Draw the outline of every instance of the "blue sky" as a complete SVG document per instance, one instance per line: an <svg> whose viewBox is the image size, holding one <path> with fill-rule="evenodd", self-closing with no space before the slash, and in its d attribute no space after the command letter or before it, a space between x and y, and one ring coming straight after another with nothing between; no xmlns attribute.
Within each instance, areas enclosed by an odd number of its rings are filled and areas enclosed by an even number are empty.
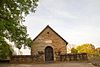
<svg viewBox="0 0 100 67"><path fill-rule="evenodd" d="M23 22L23 24L28 27L27 28L29 36L33 39L48 25L50 26L59 34L70 44L80 45L86 43L91 43L97 47L100 47L100 0L40 0L37 8L35 13L31 13L24 19L27 21Z"/></svg>

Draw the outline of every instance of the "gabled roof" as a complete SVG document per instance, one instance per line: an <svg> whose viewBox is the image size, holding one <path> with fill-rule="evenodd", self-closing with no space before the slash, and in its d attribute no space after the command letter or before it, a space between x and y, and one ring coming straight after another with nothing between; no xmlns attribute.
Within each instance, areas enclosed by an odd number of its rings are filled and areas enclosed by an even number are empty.
<svg viewBox="0 0 100 67"><path fill-rule="evenodd" d="M34 42L36 38L37 40L38 36L40 36L42 32L43 32L48 28L49 28L58 36L65 42L66 42L66 45L69 43L64 39L56 32L48 25L36 36L33 40Z"/></svg>

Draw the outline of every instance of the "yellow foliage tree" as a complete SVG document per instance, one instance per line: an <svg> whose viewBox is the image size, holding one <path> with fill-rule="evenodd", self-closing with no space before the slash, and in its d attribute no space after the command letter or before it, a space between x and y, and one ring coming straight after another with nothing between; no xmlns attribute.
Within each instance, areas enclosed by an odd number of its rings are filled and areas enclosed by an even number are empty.
<svg viewBox="0 0 100 67"><path fill-rule="evenodd" d="M91 54L95 54L95 46L91 44L84 44L80 46L77 46L76 48L78 51L78 53L84 53Z"/></svg>

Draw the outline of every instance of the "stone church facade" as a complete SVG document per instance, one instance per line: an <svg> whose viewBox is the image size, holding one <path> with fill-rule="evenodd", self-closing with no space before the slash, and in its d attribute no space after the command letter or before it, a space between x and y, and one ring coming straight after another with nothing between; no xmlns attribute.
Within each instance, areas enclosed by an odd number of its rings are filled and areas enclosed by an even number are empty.
<svg viewBox="0 0 100 67"><path fill-rule="evenodd" d="M43 63L48 62L52 62L59 61L59 54L63 54L62 55L67 53L66 45L69 43L67 42L57 33L48 25L40 32L40 35L39 33L33 41L31 47L31 55L27 56L22 55L20 56L12 56L11 61L11 63L17 62L21 63L19 62L23 63L22 62L24 63L29 62L27 63L41 62L45 62ZM28 59L25 59L26 58Z"/></svg>
<svg viewBox="0 0 100 67"><path fill-rule="evenodd" d="M69 43L67 42L57 33L56 33L48 24L46 28L44 28L44 30L40 32L40 33L33 41L31 49L31 53L33 56L37 54L40 54L42 58L42 61L46 62L45 61L47 62L50 61L57 61L58 59L57 60L59 52L61 54L66 54L67 52L66 45Z"/></svg>

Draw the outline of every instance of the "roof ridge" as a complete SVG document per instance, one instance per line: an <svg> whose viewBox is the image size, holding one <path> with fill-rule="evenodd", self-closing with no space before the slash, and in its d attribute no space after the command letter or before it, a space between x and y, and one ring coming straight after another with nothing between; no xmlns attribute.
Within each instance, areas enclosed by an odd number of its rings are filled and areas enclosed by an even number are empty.
<svg viewBox="0 0 100 67"><path fill-rule="evenodd" d="M64 39L56 32L48 25L36 36L33 40L33 41L37 38L38 38L39 35L44 31L45 31L45 29L49 27L53 32L59 36L62 40L66 42L67 45L69 43Z"/></svg>

